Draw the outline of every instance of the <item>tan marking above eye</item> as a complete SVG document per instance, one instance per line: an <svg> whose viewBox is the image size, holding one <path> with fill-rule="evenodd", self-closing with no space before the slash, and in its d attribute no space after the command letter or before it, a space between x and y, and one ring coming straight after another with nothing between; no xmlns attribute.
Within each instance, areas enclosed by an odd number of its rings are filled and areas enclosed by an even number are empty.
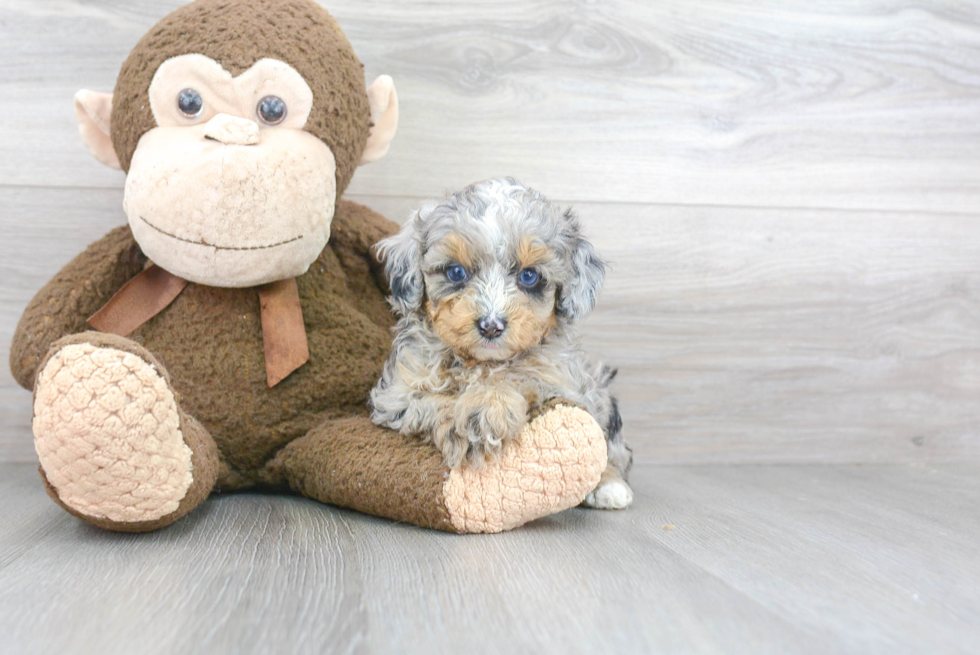
<svg viewBox="0 0 980 655"><path fill-rule="evenodd" d="M554 258L554 254L552 250L543 244L537 239L529 237L523 237L516 252L519 265L521 269L528 268L547 262Z"/></svg>
<svg viewBox="0 0 980 655"><path fill-rule="evenodd" d="M458 263L469 269L473 266L473 259L468 244L463 238L456 234L451 233L447 235L436 244L436 249L448 259Z"/></svg>

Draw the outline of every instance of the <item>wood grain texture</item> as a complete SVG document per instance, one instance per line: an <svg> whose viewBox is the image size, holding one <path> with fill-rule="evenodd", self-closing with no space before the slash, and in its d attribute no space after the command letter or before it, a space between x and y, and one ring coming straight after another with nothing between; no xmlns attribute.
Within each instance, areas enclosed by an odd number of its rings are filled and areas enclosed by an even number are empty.
<svg viewBox="0 0 980 655"><path fill-rule="evenodd" d="M973 216L952 214L824 211L581 203L575 205L588 235L612 266L598 309L582 326L588 351L621 370L615 388L621 399L626 433L641 461L665 463L732 462L938 462L980 458L980 265L980 245ZM7 222L0 224L0 273L0 359L7 360L13 327L32 294L81 248L124 220L120 189L0 189ZM0 385L0 460L34 461L30 429L30 394L16 387L6 367L2 367ZM402 221L419 199L350 196Z"/></svg>
<svg viewBox="0 0 980 655"><path fill-rule="evenodd" d="M239 495L214 499L167 530L142 536L105 533L67 516L46 498L31 465L0 464L0 590L0 636L6 652L119 653L368 653L372 652L563 653L973 653L980 647L980 630L974 620L980 609L980 573L975 546L980 530L971 516L980 499L980 476L975 468L947 466L638 467L634 475L638 503L622 513L574 509L502 535L461 537L400 525L290 497Z"/></svg>
<svg viewBox="0 0 980 655"><path fill-rule="evenodd" d="M402 123L389 157L359 173L351 190L357 194L428 196L487 177L511 173L569 200L977 212L980 203L980 5L949 0L766 3L746 1L512 0L430 0L425 2L332 0L324 3L335 14L365 65L368 80L382 73L394 75L402 102ZM19 156L0 158L0 179L7 185L122 186L122 175L93 165L76 136L70 97L80 86L109 92L122 61L143 33L181 0L7 0L0 5L0 91L21 118L0 123L0 145Z"/></svg>
<svg viewBox="0 0 980 655"><path fill-rule="evenodd" d="M613 265L600 307L584 326L589 349L622 370L618 383L628 434L642 462L939 462L980 456L980 319L977 233L980 114L980 8L969 4L875 2L766 5L725 2L434 2L364 4L340 0L328 3L366 64L367 77L390 71L399 83L404 121L389 158L359 170L349 196L401 221L421 199L489 175L514 172L556 200L575 203L593 240ZM77 139L70 99L77 86L109 90L124 55L148 27L180 1L9 1L0 3L0 88L25 118L0 125L0 202L0 357L6 360L15 323L32 294L86 244L121 222L121 174L99 168ZM32 461L29 394L15 387L6 366L0 371L0 460Z"/></svg>
<svg viewBox="0 0 980 655"><path fill-rule="evenodd" d="M646 205L618 203L574 203L591 240L611 265L599 307L583 326L587 349L621 370L616 385L626 423L624 429L639 458L654 462L859 462L980 460L980 242L975 215ZM401 221L418 202L411 198L365 198L361 201Z"/></svg>
<svg viewBox="0 0 980 655"><path fill-rule="evenodd" d="M29 393L16 387L6 365L0 366L0 463L0 484L0 652L475 653L974 653L980 651L980 524L980 237L980 4L943 0L766 3L716 0L328 1L363 62L368 81L385 72L395 77L403 110L400 130L388 158L358 171L348 197L402 221L421 200L491 175L514 174L558 201L575 204L590 237L612 265L600 307L583 325L587 348L621 370L617 384L628 437L636 447L635 508L617 514L574 509L504 535L462 537L425 531L286 496L237 495L213 499L172 528L150 535L111 535L73 520L46 497L33 466ZM31 295L84 246L123 221L121 176L94 163L77 137L70 98L79 87L110 91L122 60L146 30L183 0L4 0L0 2L0 88L10 112L0 131L0 361L6 362L14 326Z"/></svg>

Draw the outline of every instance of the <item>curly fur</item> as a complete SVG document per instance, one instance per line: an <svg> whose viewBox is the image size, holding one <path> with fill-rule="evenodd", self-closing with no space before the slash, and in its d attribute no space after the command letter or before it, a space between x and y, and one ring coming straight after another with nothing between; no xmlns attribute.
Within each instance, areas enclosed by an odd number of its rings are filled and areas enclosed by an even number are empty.
<svg viewBox="0 0 980 655"><path fill-rule="evenodd" d="M374 423L429 440L441 450L449 467L457 467L465 460L474 465L498 453L502 443L518 434L530 416L550 400L561 398L586 408L604 428L610 465L625 479L632 461L631 450L622 437L622 423L615 399L608 389L616 371L588 360L580 345L575 323L594 308L604 277L605 267L590 243L581 236L578 220L570 210L563 212L537 192L510 178L479 182L437 203L425 204L399 233L378 245L392 292L389 302L399 317L391 355L370 397ZM479 320L493 318L505 326L501 335L488 339L478 329ZM528 288L519 282L520 271L531 267L539 276L538 283ZM464 267L469 277L462 283L452 281L446 271L457 265Z"/></svg>

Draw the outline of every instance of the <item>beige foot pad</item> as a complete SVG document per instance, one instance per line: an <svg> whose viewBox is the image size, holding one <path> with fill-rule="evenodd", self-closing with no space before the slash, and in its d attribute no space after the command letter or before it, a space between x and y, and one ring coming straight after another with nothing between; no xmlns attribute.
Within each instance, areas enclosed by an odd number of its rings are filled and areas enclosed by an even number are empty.
<svg viewBox="0 0 980 655"><path fill-rule="evenodd" d="M192 450L184 443L175 395L155 367L135 354L121 350L84 343L66 345L49 359L38 377L35 393L33 426L35 445L45 476L63 504L85 516L119 522L153 521L176 511L192 483Z"/></svg>
<svg viewBox="0 0 980 655"><path fill-rule="evenodd" d="M493 533L512 529L532 520L578 505L597 484L606 465L606 446L602 430L590 414L579 408L560 405L535 419L525 427L517 441L508 445L499 459L486 464L480 469L463 468L452 470L444 486L443 494L454 529L465 533Z"/></svg>

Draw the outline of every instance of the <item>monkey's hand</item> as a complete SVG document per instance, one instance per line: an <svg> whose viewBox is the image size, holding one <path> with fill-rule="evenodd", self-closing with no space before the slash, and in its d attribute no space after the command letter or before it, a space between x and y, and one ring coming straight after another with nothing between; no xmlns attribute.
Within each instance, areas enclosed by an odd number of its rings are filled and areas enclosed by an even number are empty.
<svg viewBox="0 0 980 655"><path fill-rule="evenodd" d="M40 290L27 307L18 324L11 347L10 362L13 376L22 387L32 390L39 363L44 359L51 344L63 336L88 330L87 319L99 309L129 280L142 270L147 260L140 250L128 226L122 226L111 231L93 244L62 268L48 284Z"/></svg>

